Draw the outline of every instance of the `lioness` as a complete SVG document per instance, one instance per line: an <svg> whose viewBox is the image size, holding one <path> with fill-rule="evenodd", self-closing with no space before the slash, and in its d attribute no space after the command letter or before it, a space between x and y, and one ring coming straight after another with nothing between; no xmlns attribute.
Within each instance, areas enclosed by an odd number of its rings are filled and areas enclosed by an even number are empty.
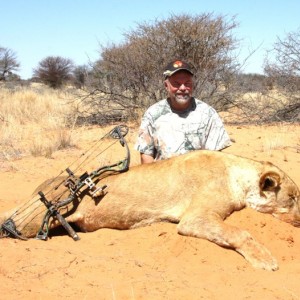
<svg viewBox="0 0 300 300"><path fill-rule="evenodd" d="M60 211L68 221L74 223L84 232L93 231L102 228L129 229L163 221L177 223L178 234L206 239L222 246L234 249L242 255L256 268L260 268L268 270L276 270L278 266L276 261L265 247L258 242L246 231L224 223L224 219L233 212L249 206L260 212L271 214L276 217L295 226L300 226L299 195L299 190L295 183L279 168L268 162L260 162L224 153L203 150L193 152L163 161L132 167L128 172L102 178L99 183L108 185L105 195L98 199L94 199L90 196L88 187L80 196L78 200L71 203L68 208ZM41 224L42 214L38 215L25 227L20 222L17 229L25 236L30 237L36 234ZM37 191L49 188L49 181L37 187ZM57 190L47 195L49 200L55 197ZM52 222L51 227L57 226L57 222ZM28 217L24 211L24 217Z"/></svg>

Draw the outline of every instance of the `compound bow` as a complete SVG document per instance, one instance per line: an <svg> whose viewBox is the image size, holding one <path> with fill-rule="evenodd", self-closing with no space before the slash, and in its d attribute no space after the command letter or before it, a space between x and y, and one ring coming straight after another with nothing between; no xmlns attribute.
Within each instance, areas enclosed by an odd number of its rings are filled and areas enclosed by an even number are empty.
<svg viewBox="0 0 300 300"><path fill-rule="evenodd" d="M108 137L119 140L121 145L126 148L126 157L122 160L116 163L100 167L90 173L85 172L80 176L76 176L69 166L65 170L67 173L67 178L62 181L51 190L56 189L62 184L68 188L69 194L67 198L55 202L49 201L43 191L38 192L39 197L38 200L42 202L46 207L46 211L40 229L36 235L36 239L47 240L49 233L49 226L50 218L56 219L65 229L68 233L75 241L80 239L78 235L62 215L60 214L59 209L65 207L79 197L84 186L87 186L91 193L92 197L98 197L104 195L104 190L108 186L104 185L98 188L95 183L96 178L100 180L100 176L106 172L118 173L125 172L129 169L130 161L130 153L128 145L125 139L125 137L128 132L128 127L125 125L118 125L100 139L101 140ZM1 225L0 230L2 237L15 237L23 240L27 240L27 238L22 236L21 232L18 230L13 218L19 213L17 211ZM60 173L53 181L61 175Z"/></svg>

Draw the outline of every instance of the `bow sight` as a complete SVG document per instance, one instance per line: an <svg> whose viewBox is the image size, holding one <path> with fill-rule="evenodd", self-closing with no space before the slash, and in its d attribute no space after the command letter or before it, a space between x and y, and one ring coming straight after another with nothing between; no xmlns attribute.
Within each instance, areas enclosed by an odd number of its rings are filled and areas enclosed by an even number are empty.
<svg viewBox="0 0 300 300"><path fill-rule="evenodd" d="M125 172L129 169L130 159L130 152L125 137L128 132L128 127L125 125L118 125L107 134L103 136L100 140L109 137L118 140L122 146L126 148L126 157L122 160L113 164L102 166L90 173L86 172L79 176L75 176L75 171L68 167L64 170L67 174L67 178L62 181L49 191L56 189L61 185L64 185L68 190L68 194L67 198L57 201L49 201L43 191L38 191L38 200L44 204L46 208L46 212L43 219L40 229L36 235L36 239L47 240L49 233L49 222L51 217L62 225L68 233L75 241L80 239L76 232L74 230L59 211L60 208L65 207L71 203L80 196L84 187L89 191L90 195L94 198L100 197L105 194L106 185L97 187L95 180L100 181L103 173L110 172L108 174ZM14 217L18 215L18 211L17 211L2 224L0 229L2 236L8 236L26 240L27 238L22 236L21 232L17 228L14 221Z"/></svg>

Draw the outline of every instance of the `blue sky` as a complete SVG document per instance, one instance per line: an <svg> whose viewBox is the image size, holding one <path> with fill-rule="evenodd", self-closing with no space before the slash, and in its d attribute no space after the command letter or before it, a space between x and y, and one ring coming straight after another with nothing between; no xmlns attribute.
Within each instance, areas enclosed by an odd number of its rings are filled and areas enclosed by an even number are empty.
<svg viewBox="0 0 300 300"><path fill-rule="evenodd" d="M167 18L172 14L179 14L183 13L192 14L213 13L217 15L236 16L236 21L240 24L234 32L235 37L241 40L239 51L241 62L254 49L259 48L247 63L243 72L252 73L263 73L262 66L267 49L271 49L278 36L283 37L289 32L296 31L300 26L300 0L294 0L205 0L147 0L11 0L0 0L0 9L1 13L0 22L0 46L11 49L16 53L21 66L18 74L24 79L32 77L32 71L43 58L54 55L72 59L76 65L88 64L89 60L94 61L99 57L99 43L106 43L110 41L118 43L122 40L124 32L135 28L137 23Z"/></svg>

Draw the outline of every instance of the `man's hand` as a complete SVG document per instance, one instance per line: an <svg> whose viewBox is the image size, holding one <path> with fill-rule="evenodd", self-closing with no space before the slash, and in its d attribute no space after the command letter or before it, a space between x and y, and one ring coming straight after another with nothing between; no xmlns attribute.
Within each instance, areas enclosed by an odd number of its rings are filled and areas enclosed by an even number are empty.
<svg viewBox="0 0 300 300"><path fill-rule="evenodd" d="M141 156L141 164L145 164L154 162L154 157L153 157L150 155L148 155L141 153L140 158Z"/></svg>

